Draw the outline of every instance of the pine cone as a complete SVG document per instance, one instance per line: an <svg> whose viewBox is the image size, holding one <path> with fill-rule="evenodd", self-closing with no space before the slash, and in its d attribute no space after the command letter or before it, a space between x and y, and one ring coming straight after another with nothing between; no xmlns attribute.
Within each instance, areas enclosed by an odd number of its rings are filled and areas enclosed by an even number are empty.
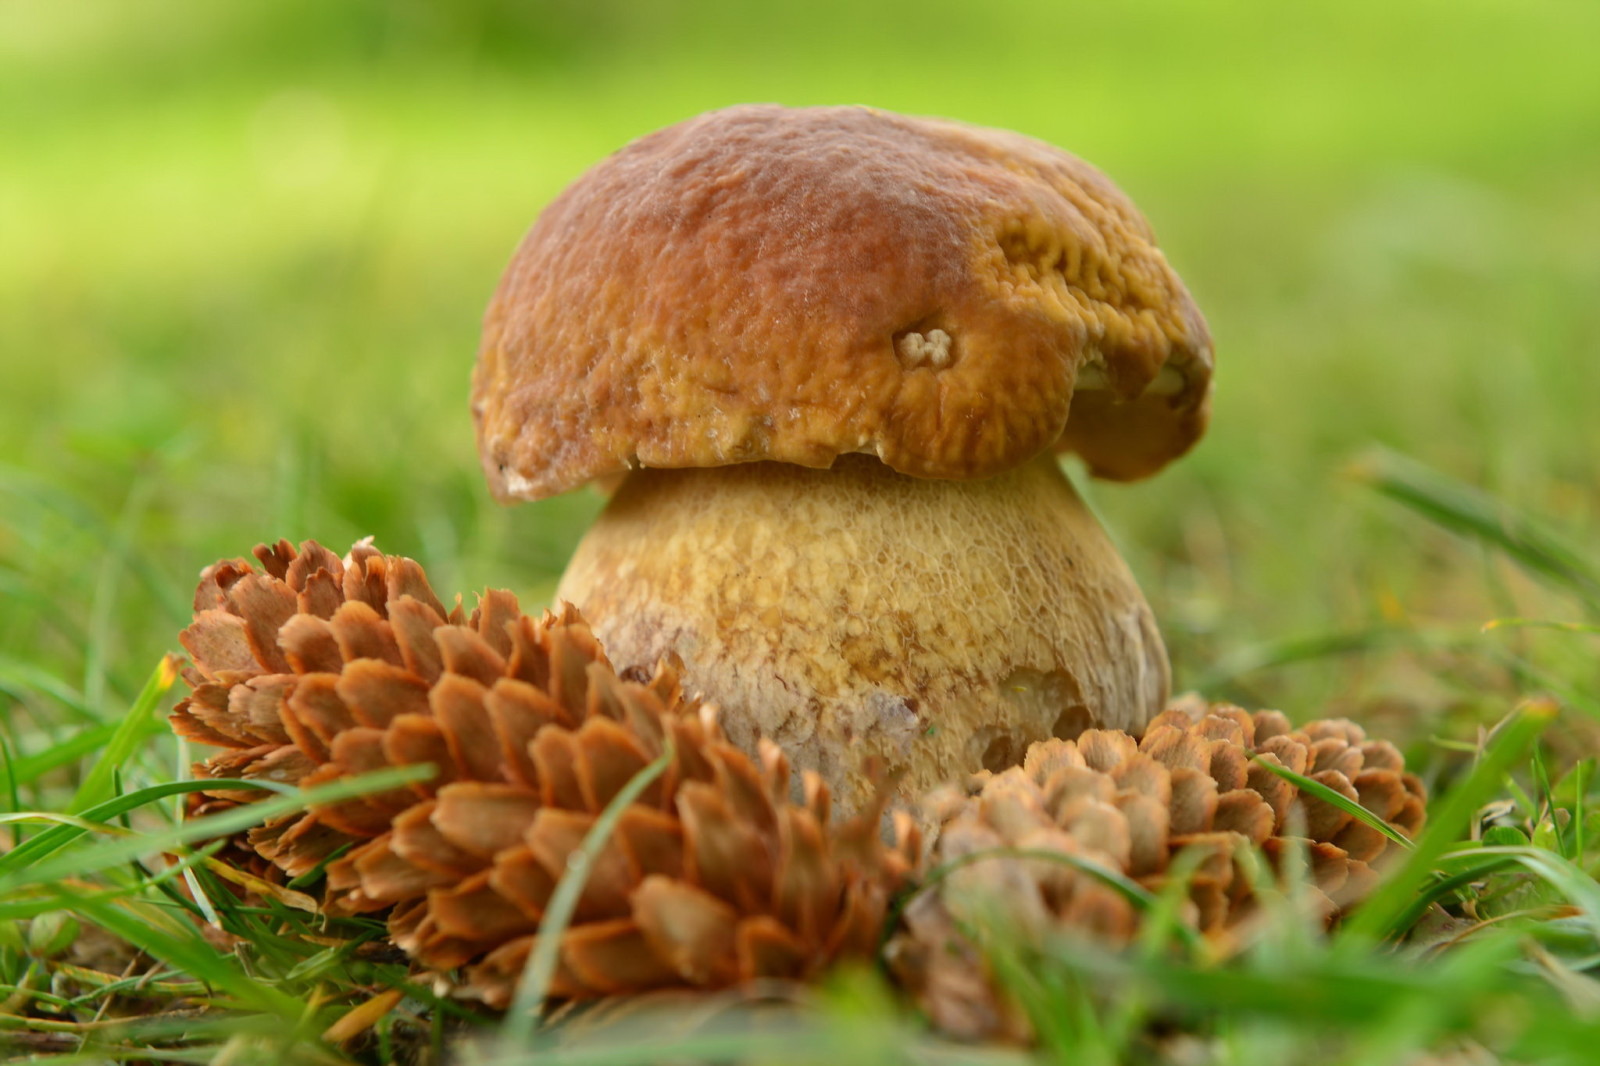
<svg viewBox="0 0 1600 1066"><path fill-rule="evenodd" d="M171 716L178 734L226 750L194 766L197 777L261 779L308 786L385 767L429 763L439 770L431 781L323 806L266 823L233 842L239 860L285 877L300 877L327 862L323 904L328 913L386 913L391 936L418 964L438 972L464 969L462 991L495 1006L507 1005L569 856L619 789L672 744L670 767L628 808L593 865L573 921L563 933L553 996L576 998L674 986L717 988L760 977L804 978L843 956L868 956L875 950L889 896L910 871L917 845L911 830L895 850L879 841L880 808L830 825L828 791L814 775L804 775L801 804L790 802L790 768L776 745L762 744L758 763L724 741L712 710L682 696L674 669L663 662L650 678L620 678L573 607L532 620L506 591L489 591L469 616L459 604L447 612L416 563L359 543L344 560L311 541L296 550L283 542L254 550L264 572L239 559L205 570L195 598L196 621L180 637L195 661L185 676L194 691ZM197 811L254 801L266 793L220 789L202 796Z"/></svg>
<svg viewBox="0 0 1600 1066"><path fill-rule="evenodd" d="M1375 881L1374 867L1399 846L1365 823L1298 788L1250 759L1286 766L1360 803L1410 838L1424 818L1424 790L1391 743L1367 740L1359 726L1345 720L1322 720L1296 729L1276 710L1249 714L1236 707L1192 702L1158 715L1140 741L1120 732L1089 730L1073 741L1049 740L1032 745L1021 767L973 776L966 789L946 788L930 794L924 806L941 828L930 864L933 868L997 848L1037 849L1080 857L1160 892L1180 852L1198 848L1199 863L1188 884L1185 920L1225 954L1241 945L1243 926L1256 909L1247 863L1254 844L1280 872L1298 846L1309 860L1308 887L1321 917L1329 921L1369 893ZM941 1029L958 1036L1029 1038L1028 1023L995 985L969 932L1001 916L1008 932L1033 944L1051 936L1076 935L1114 946L1129 943L1140 927L1137 907L1105 881L1070 865L1040 859L994 856L964 864L911 900L888 950L891 968Z"/></svg>

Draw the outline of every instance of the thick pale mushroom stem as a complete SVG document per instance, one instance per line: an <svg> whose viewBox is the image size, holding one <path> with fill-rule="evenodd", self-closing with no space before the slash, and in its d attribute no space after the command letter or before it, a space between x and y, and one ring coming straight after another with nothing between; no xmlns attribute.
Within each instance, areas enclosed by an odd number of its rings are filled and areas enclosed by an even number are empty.
<svg viewBox="0 0 1600 1066"><path fill-rule="evenodd" d="M903 797L982 768L999 769L1017 762L1030 742L1052 736L1071 738L1088 726L1136 729L1161 710L1169 688L1168 660L1150 610L1110 540L1050 456L1043 456L1000 476L971 482L909 478L864 455L846 455L826 471L768 462L713 468L631 472L577 550L557 592L581 607L617 668L652 664L665 653L681 656L685 688L723 706L722 725L734 741L752 750L759 734L775 739L797 765L819 771L844 809L856 809L867 796L862 760L877 755L899 773Z"/></svg>

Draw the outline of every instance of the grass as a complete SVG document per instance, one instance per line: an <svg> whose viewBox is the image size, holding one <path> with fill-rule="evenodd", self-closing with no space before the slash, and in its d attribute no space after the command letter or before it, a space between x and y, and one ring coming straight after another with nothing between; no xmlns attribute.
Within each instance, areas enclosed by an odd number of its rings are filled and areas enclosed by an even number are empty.
<svg viewBox="0 0 1600 1066"><path fill-rule="evenodd" d="M1017 128L1067 146L1104 167L1141 203L1208 316L1220 349L1216 422L1198 451L1147 485L1087 487L1163 619L1181 686L1306 718L1347 713L1400 744L1434 789L1433 826L1391 888L1330 941L1288 932L1222 969L1178 951L1105 958L1050 944L1004 945L1019 992L1047 1023L1043 1060L1378 1063L1456 1042L1522 1061L1581 1062L1596 1033L1595 756L1600 717L1600 470L1599 391L1600 84L1590 74L1600 8L1574 0L1285 5L816 0L804 5L466 2L228 5L169 0L74 5L10 0L0 18L0 707L0 1045L49 1061L382 1061L441 1047L477 1023L412 984L368 922L324 923L284 896L255 909L229 904L205 849L170 863L188 753L164 729L166 667L198 568L278 535L338 544L363 536L422 561L442 590L505 586L538 603L598 502L584 493L506 511L485 500L464 402L479 313L512 246L541 204L592 160L645 130L730 101L860 102ZM1014 1051L941 1046L893 1005L873 975L852 974L793 1010L726 1002L697 1028L566 1025L540 1061L624 1063L745 1051L774 1061L1022 1061ZM208 938L193 919L197 894L249 951Z"/></svg>

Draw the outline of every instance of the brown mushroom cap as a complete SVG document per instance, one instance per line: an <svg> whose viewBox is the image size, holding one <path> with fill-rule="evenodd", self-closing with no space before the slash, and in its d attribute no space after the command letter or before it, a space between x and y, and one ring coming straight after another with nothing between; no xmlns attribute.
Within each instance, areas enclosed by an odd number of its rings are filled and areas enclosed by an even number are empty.
<svg viewBox="0 0 1600 1066"><path fill-rule="evenodd" d="M641 138L594 167L546 208L518 250L488 310L472 394L481 454L492 490L502 499L544 497L626 469L698 467L767 460L827 468L840 454L868 452L902 474L958 480L999 474L1052 447L1078 452L1097 475L1124 480L1149 476L1200 438L1208 419L1213 348L1203 319L1131 202L1097 170L1061 150L1019 134L856 107L793 109L763 104L708 113Z"/></svg>

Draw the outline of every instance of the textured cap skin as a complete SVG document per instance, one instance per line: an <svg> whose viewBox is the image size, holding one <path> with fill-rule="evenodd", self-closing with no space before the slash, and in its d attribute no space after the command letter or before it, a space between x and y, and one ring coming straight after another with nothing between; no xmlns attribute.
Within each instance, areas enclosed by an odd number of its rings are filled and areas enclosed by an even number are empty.
<svg viewBox="0 0 1600 1066"><path fill-rule="evenodd" d="M769 460L826 468L838 455L862 451L911 476L951 479L993 476L1053 447L1075 449L1098 475L1129 480L1151 474L1197 441L1208 421L1212 347L1204 321L1132 203L1098 171L1059 149L1019 134L856 107L795 109L762 104L712 112L646 136L595 166L547 207L521 244L489 308L472 393L480 450L492 490L502 499L543 497L635 467L694 467ZM1074 385L1086 366L1097 387L1073 410Z"/></svg>

